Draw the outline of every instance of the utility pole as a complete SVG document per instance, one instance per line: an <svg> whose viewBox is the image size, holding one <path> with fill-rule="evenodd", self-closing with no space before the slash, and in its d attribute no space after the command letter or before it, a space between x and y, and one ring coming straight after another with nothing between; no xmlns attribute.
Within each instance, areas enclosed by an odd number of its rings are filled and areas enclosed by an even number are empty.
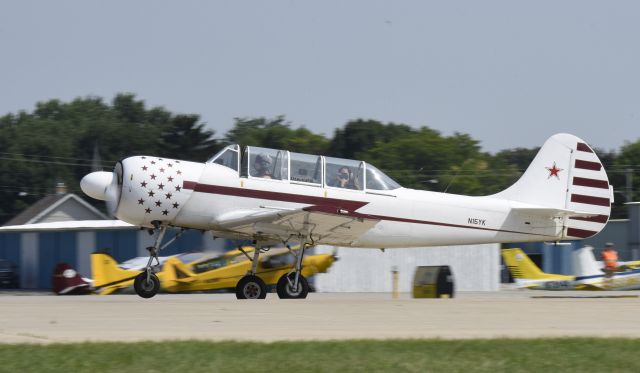
<svg viewBox="0 0 640 373"><path fill-rule="evenodd" d="M632 175L633 170L628 168L625 170L626 180L626 202L628 203L633 202L633 183L632 179L633 175L633 173Z"/></svg>

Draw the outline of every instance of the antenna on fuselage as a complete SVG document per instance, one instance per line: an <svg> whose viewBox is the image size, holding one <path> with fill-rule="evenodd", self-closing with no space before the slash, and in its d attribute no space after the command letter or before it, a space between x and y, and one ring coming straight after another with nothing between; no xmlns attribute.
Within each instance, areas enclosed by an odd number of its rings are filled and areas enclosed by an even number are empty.
<svg viewBox="0 0 640 373"><path fill-rule="evenodd" d="M451 185L455 179L458 175L460 171L461 170L458 170L455 175L451 178L444 191L443 192L443 193L447 193L448 190Z"/></svg>

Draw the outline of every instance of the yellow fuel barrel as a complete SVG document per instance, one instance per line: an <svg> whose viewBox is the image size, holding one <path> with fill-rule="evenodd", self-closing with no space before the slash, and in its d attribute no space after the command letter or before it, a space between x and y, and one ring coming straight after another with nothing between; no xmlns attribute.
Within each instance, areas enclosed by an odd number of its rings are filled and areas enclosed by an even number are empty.
<svg viewBox="0 0 640 373"><path fill-rule="evenodd" d="M417 266L413 282L413 289L412 293L414 298L454 298L454 277L449 266Z"/></svg>

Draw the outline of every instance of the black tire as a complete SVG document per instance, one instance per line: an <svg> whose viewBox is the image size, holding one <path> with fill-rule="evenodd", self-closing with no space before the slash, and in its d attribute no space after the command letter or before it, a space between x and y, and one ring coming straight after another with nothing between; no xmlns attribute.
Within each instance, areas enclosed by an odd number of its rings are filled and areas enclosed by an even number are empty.
<svg viewBox="0 0 640 373"><path fill-rule="evenodd" d="M302 299L306 298L309 291L309 286L308 282L305 277L300 274L297 289L295 289L290 285L290 281L293 282L295 278L295 273L290 273L282 276L279 280L277 284L277 293L280 299Z"/></svg>
<svg viewBox="0 0 640 373"><path fill-rule="evenodd" d="M134 290L140 297L145 298L150 298L156 295L160 288L160 282L158 278L155 274L151 273L149 276L149 280L147 282L147 273L148 272L144 271L135 277L134 282Z"/></svg>
<svg viewBox="0 0 640 373"><path fill-rule="evenodd" d="M253 275L247 275L242 277L236 286L235 290L237 299L265 299L267 293L265 284L263 280L257 276Z"/></svg>

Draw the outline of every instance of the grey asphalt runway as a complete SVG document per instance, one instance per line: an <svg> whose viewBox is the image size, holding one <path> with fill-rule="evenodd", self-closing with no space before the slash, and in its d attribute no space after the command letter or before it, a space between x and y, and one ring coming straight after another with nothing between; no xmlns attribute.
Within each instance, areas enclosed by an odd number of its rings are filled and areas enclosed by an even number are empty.
<svg viewBox="0 0 640 373"><path fill-rule="evenodd" d="M186 339L259 341L300 340L313 340L413 338L441 338L445 339L509 337L520 338L572 336L613 337L640 337L640 324L636 321L640 310L640 292L545 292L521 290L509 290L500 292L462 293L453 299L411 299L407 293L395 301L388 293L363 294L345 293L335 294L313 293L305 300L281 300L271 293L266 300L238 301L232 294L162 294L147 300L131 295L91 296L63 296L45 295L23 296L0 294L0 343L36 343L98 341L182 340ZM600 297L620 295L633 297L607 298Z"/></svg>

